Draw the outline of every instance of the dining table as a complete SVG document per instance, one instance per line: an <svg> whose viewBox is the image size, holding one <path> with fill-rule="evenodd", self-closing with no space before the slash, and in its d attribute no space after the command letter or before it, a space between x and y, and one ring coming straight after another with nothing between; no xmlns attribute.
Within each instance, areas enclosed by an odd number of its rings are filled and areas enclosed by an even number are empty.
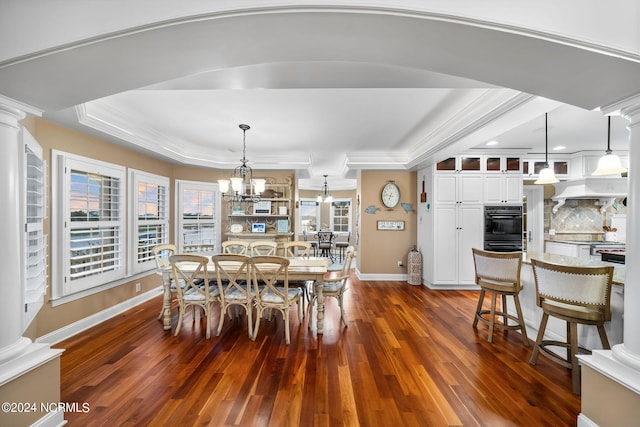
<svg viewBox="0 0 640 427"><path fill-rule="evenodd" d="M308 257L296 256L287 258L290 262L288 269L288 277L290 281L313 281L315 285L322 282L330 264L328 259L324 257ZM164 330L171 330L171 267L162 270L163 282L163 324ZM316 286L317 302L317 334L323 334L324 318L324 303L323 286ZM210 254L206 254L209 261L207 265L207 272L210 280L215 278L215 265L211 259ZM188 266L183 266L183 270L188 271ZM194 263L194 269L197 264ZM225 265L225 269L229 270ZM200 255L196 253L193 255Z"/></svg>

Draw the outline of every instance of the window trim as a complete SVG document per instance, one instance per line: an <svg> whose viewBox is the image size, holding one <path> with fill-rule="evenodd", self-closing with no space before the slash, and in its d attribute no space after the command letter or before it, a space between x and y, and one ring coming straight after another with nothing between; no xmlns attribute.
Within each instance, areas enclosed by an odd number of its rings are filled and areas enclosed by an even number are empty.
<svg viewBox="0 0 640 427"><path fill-rule="evenodd" d="M51 154L52 164L52 215L51 230L52 239L51 252L52 269L51 283L52 287L51 300L63 299L67 301L76 299L73 294L80 294L84 296L98 292L108 284L126 277L126 269L127 259L126 242L127 238L126 227L127 197L126 199L127 180L126 167L54 149ZM75 163L83 165L83 171L116 177L120 179L120 203L118 225L121 237L118 246L120 255L120 266L106 273L96 274L72 283L69 278L70 260L70 229L66 225L67 220L66 215L70 207L70 173L66 169ZM88 282L93 285L87 287Z"/></svg>
<svg viewBox="0 0 640 427"><path fill-rule="evenodd" d="M330 209L330 229L335 233L351 233L352 229L352 213L353 203L351 198L336 198L332 203ZM348 202L349 204L347 217L348 225L348 230L344 231L336 231L334 225L334 211L335 203L339 203L341 202Z"/></svg>
<svg viewBox="0 0 640 427"><path fill-rule="evenodd" d="M306 202L313 202L316 206L316 230L309 232L314 233L318 231L320 227L321 215L321 207L315 198L300 198L300 207L298 217L298 232L301 236L303 234L302 223L303 216L301 212L302 206Z"/></svg>
<svg viewBox="0 0 640 427"><path fill-rule="evenodd" d="M138 231L139 226L146 222L141 222L138 217L138 184L142 182L165 187L166 194L163 209L164 207L165 217L148 222L149 225L163 225L165 232L163 238L158 241L158 244L162 244L169 243L170 223L170 197L171 193L170 178L135 169L128 168L129 188L129 216L128 225L129 229L127 238L128 242L128 261L127 271L129 275L152 270L156 268L156 264L153 258L142 263L138 262Z"/></svg>
<svg viewBox="0 0 640 427"><path fill-rule="evenodd" d="M214 245L216 252L221 247L222 239L222 225L221 210L222 200L218 184L204 181L179 180L175 180L175 227L174 240L179 253L184 252L183 244L182 231L184 220L182 212L183 194L184 190L188 189L203 190L209 190L213 191L214 209L213 213L214 217L213 221L215 229L214 236L215 240Z"/></svg>

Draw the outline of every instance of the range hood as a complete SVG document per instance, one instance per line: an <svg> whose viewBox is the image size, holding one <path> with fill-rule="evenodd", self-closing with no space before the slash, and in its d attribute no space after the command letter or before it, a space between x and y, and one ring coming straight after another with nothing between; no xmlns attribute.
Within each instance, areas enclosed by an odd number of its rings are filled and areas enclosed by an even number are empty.
<svg viewBox="0 0 640 427"><path fill-rule="evenodd" d="M556 193L551 199L557 202L553 209L554 214L565 203L567 199L600 199L602 203L601 212L613 204L616 198L622 198L627 197L628 179L626 178L585 177L585 178L563 181L554 184Z"/></svg>

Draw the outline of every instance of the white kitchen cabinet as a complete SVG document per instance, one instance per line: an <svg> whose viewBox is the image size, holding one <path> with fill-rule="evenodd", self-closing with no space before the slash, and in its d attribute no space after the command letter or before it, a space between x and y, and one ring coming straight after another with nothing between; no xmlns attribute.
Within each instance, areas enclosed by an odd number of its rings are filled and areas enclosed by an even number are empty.
<svg viewBox="0 0 640 427"><path fill-rule="evenodd" d="M591 254L591 244L586 244L572 243L552 241L547 241L545 245L545 252L558 255L570 256L587 260L590 260Z"/></svg>
<svg viewBox="0 0 640 427"><path fill-rule="evenodd" d="M600 159L604 154L604 152L591 154L593 152L587 152L589 154L581 153L571 160L571 178L577 178L591 177L592 173L596 170ZM628 169L629 167L629 158L624 151L619 153L613 152L619 156L622 166ZM612 177L610 178L620 177L620 173L616 175L609 175L603 177Z"/></svg>
<svg viewBox="0 0 640 427"><path fill-rule="evenodd" d="M479 204L483 203L483 197L482 174L457 174L435 173L434 203L473 204Z"/></svg>
<svg viewBox="0 0 640 427"><path fill-rule="evenodd" d="M484 193L484 202L488 204L522 204L523 186L523 182L522 175L500 174L487 174L483 177Z"/></svg>
<svg viewBox="0 0 640 427"><path fill-rule="evenodd" d="M434 206L434 268L432 280L433 285L467 285L475 283L475 272L472 253L472 247L483 248L483 206L479 204L471 205L448 204Z"/></svg>

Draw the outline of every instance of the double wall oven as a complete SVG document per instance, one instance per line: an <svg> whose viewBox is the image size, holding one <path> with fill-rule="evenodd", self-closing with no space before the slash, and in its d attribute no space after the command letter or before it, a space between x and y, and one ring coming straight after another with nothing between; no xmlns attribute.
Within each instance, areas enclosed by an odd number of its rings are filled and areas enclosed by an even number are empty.
<svg viewBox="0 0 640 427"><path fill-rule="evenodd" d="M485 206L484 215L484 250L503 252L522 251L523 237L523 215L522 206Z"/></svg>

